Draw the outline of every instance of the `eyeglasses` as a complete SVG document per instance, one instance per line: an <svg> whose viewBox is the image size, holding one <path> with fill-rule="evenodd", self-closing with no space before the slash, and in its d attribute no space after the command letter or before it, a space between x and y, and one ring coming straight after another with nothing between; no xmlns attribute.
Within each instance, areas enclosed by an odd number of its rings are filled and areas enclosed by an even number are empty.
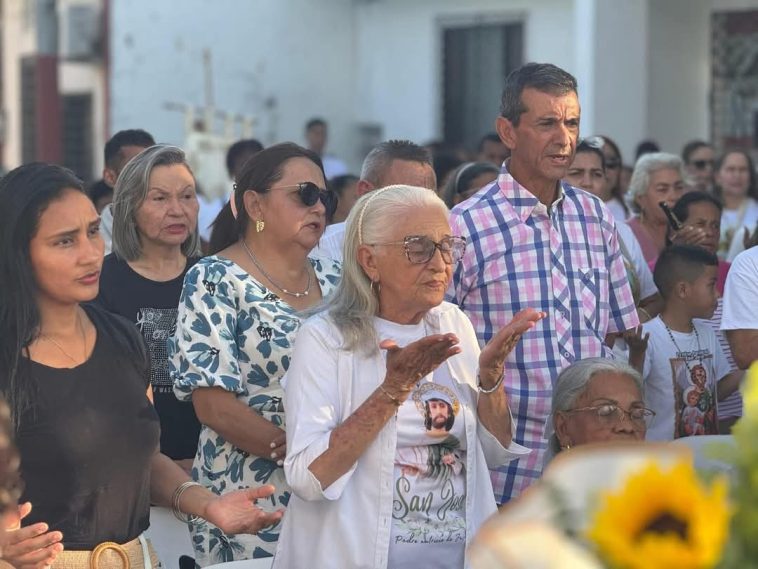
<svg viewBox="0 0 758 569"><path fill-rule="evenodd" d="M603 405L584 407L562 411L565 413L588 412L594 413L600 423L609 426L614 426L622 421L628 416L632 424L638 428L645 427L649 427L652 421L655 416L655 412L650 409L642 407L636 407L628 411L614 404L603 404Z"/></svg>
<svg viewBox="0 0 758 569"><path fill-rule="evenodd" d="M708 167L713 168L714 160L701 159L699 160L695 160L690 163L698 170L703 170Z"/></svg>
<svg viewBox="0 0 758 569"><path fill-rule="evenodd" d="M392 242L367 244L372 246L383 245L402 245L409 261L413 264L424 264L430 261L438 248L444 262L448 264L457 264L460 260L465 252L466 242L465 238L452 236L443 238L437 243L429 237L421 235L406 236L402 242Z"/></svg>
<svg viewBox="0 0 758 569"><path fill-rule="evenodd" d="M304 182L302 183L284 186L280 186L268 188L268 190L285 189L290 189L297 188L297 192L301 201L305 206L310 207L314 205L320 200L325 206L327 217L330 217L336 209L338 199L333 191L319 188L314 182Z"/></svg>

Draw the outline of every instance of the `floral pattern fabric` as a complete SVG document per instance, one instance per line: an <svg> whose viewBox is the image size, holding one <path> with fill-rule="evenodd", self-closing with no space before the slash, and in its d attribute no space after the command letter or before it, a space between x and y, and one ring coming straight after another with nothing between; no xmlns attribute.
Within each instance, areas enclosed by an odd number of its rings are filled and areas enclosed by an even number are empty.
<svg viewBox="0 0 758 569"><path fill-rule="evenodd" d="M292 307L252 277L233 261L216 256L201 259L186 275L180 301L176 335L169 341L170 369L176 395L180 400L190 400L193 390L203 387L219 387L232 392L255 412L284 429L283 389L279 381L288 369L294 340L301 323L300 317ZM258 501L262 508L271 511L287 506L290 493L283 469L267 458L254 456L236 447L208 426L203 424L193 467L193 478L217 494L238 489L273 484L277 491L270 499ZM201 520L189 524L197 562L200 566L242 559L273 556L278 538L280 523L253 536L228 536L215 526ZM340 263L324 259L311 259L323 296L328 295L337 284L340 273Z"/></svg>

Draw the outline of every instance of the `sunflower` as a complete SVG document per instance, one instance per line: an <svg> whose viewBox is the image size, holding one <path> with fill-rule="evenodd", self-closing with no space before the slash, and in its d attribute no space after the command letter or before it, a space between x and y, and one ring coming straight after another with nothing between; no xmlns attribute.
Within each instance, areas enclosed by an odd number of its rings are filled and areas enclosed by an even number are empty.
<svg viewBox="0 0 758 569"><path fill-rule="evenodd" d="M689 462L679 462L666 472L657 463L651 463L627 479L626 484L618 493L609 492L602 494L600 505L593 517L586 535L604 561L612 567L622 569L703 569L713 567L719 560L727 537L730 513L726 497L727 485L724 479L716 479L708 492L699 482L693 467Z"/></svg>

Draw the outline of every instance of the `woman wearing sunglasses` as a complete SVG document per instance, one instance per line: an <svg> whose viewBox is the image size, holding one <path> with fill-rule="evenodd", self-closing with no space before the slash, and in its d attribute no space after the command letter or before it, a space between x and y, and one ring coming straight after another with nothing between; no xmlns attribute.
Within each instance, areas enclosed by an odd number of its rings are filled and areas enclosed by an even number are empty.
<svg viewBox="0 0 758 569"><path fill-rule="evenodd" d="M343 277L333 297L301 328L286 381L287 445L285 472L293 490L274 562L274 568L329 567L467 567L465 547L485 518L497 511L488 470L530 453L512 441L514 427L502 382L505 357L544 314L531 310L522 311L480 351L471 321L455 306L443 301L455 266L464 252L465 239L451 235L446 204L429 190L407 186L391 186L363 195L347 218Z"/></svg>
<svg viewBox="0 0 758 569"><path fill-rule="evenodd" d="M554 431L549 437L546 463L558 453L583 444L644 440L649 425L656 413L645 407L640 373L621 361L602 358L588 358L576 362L562 371L554 383L551 420Z"/></svg>
<svg viewBox="0 0 758 569"><path fill-rule="evenodd" d="M263 507L273 511L286 506L290 495L282 467L287 451L281 378L288 368L294 341L300 326L300 312L316 304L331 291L339 277L339 266L331 260L309 258L308 253L315 247L336 204L333 194L327 191L321 161L317 155L294 144L280 144L265 149L248 160L238 178L232 199L237 237L216 254L200 260L185 276L175 337L169 348L175 391L180 399L192 401L202 426L193 472L195 479L219 495L232 489L274 484L278 492ZM260 532L257 536L228 536L215 527L200 520L191 525L197 563L201 566L233 560L272 556L280 529L278 525Z"/></svg>

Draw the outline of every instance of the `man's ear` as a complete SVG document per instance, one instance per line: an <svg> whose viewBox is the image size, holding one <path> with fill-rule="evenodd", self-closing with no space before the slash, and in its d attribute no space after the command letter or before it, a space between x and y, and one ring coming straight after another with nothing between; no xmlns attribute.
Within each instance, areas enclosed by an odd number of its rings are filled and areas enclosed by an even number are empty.
<svg viewBox="0 0 758 569"><path fill-rule="evenodd" d="M359 245L357 252L357 260L365 273L372 282L379 282L379 275L376 260L375 252L373 248L365 244L363 245Z"/></svg>
<svg viewBox="0 0 758 569"><path fill-rule="evenodd" d="M515 127L510 120L501 116L497 116L495 123L495 129L500 139L506 147L512 150L516 148L516 138Z"/></svg>
<svg viewBox="0 0 758 569"><path fill-rule="evenodd" d="M687 296L690 290L690 283L684 281L680 281L675 284L674 291L678 298L683 299Z"/></svg>
<svg viewBox="0 0 758 569"><path fill-rule="evenodd" d="M357 195L360 197L371 191L375 189L375 185L368 181L363 179L359 179L357 186Z"/></svg>
<svg viewBox="0 0 758 569"><path fill-rule="evenodd" d="M112 168L104 167L102 175L103 180L109 187L114 188L117 180L117 176L114 170L110 169Z"/></svg>

